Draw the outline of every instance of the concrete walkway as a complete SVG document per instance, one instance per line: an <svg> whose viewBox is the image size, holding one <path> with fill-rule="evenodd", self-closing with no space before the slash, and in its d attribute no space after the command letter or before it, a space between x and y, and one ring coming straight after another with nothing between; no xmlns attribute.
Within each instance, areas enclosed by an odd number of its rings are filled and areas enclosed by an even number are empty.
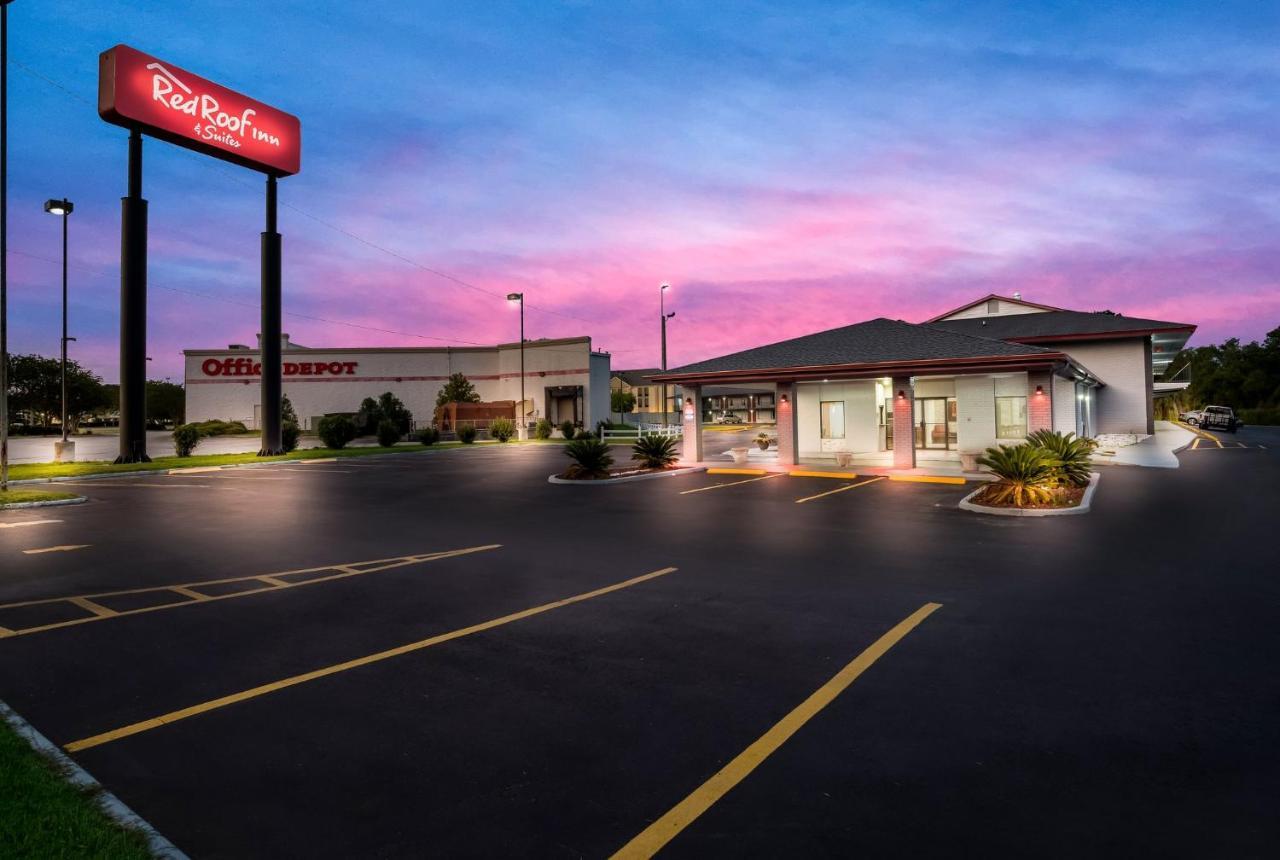
<svg viewBox="0 0 1280 860"><path fill-rule="evenodd" d="M1158 468L1179 468L1179 462L1175 454L1189 445L1196 438L1197 434L1174 423L1165 421L1155 421L1155 434L1133 445L1102 450L1094 454L1093 461L1100 464L1110 464L1131 465Z"/></svg>

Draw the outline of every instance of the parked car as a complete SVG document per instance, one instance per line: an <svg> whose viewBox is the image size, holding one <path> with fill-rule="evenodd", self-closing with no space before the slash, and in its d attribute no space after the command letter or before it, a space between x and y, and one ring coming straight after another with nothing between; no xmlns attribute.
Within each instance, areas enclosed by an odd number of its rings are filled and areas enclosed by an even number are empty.
<svg viewBox="0 0 1280 860"><path fill-rule="evenodd" d="M1219 430L1234 433L1241 425L1230 407L1220 406L1206 406L1200 416L1197 426L1210 430Z"/></svg>
<svg viewBox="0 0 1280 860"><path fill-rule="evenodd" d="M1179 420L1192 426L1197 426L1201 420L1202 410L1190 410L1179 414Z"/></svg>

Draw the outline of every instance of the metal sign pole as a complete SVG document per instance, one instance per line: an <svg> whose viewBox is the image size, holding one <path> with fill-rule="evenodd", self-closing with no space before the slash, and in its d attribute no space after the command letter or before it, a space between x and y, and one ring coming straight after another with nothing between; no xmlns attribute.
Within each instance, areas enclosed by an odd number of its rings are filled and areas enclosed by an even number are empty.
<svg viewBox="0 0 1280 860"><path fill-rule="evenodd" d="M7 294L7 29L8 7L10 0L0 0L0 491L8 490L8 433L9 429L8 406Z"/></svg>
<svg viewBox="0 0 1280 860"><path fill-rule="evenodd" d="M142 134L136 129L131 129L129 138L128 151L128 195L122 199L121 279L119 422L119 454L115 463L150 462L146 447L146 312L147 290L147 201L142 198Z"/></svg>
<svg viewBox="0 0 1280 860"><path fill-rule="evenodd" d="M261 446L258 456L270 456L284 453L282 441L282 381L281 236L277 230L277 176L268 174L266 186L266 229L261 235L261 335L260 350L261 372Z"/></svg>

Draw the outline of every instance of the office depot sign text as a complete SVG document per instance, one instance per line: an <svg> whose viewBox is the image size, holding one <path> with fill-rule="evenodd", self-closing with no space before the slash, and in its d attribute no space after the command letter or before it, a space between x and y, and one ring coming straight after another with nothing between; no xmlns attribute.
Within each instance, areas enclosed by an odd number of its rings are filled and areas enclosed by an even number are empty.
<svg viewBox="0 0 1280 860"><path fill-rule="evenodd" d="M107 122L143 132L179 145L277 176L293 175L300 170L300 122L296 117L124 45L118 45L100 55L99 114Z"/></svg>
<svg viewBox="0 0 1280 860"><path fill-rule="evenodd" d="M282 362L282 369L284 377L297 376L311 377L320 376L349 376L355 374L358 362L315 361L299 362ZM202 375L214 377L261 376L261 362L245 357L223 359L211 358L205 360L201 366Z"/></svg>

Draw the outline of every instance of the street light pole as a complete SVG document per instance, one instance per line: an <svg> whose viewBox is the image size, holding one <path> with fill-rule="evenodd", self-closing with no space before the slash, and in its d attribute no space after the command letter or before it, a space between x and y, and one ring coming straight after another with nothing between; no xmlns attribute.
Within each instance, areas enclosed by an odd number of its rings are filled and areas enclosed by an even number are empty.
<svg viewBox="0 0 1280 860"><path fill-rule="evenodd" d="M675 316L675 312L665 313L665 292L670 289L670 284L664 282L660 287L661 352L661 369L664 373L667 369L667 322L670 318ZM664 428L668 423L667 394L667 386L664 381L661 387L662 411Z"/></svg>
<svg viewBox="0 0 1280 860"><path fill-rule="evenodd" d="M0 491L8 490L8 433L9 429L8 402L7 298L7 66L7 28L8 6L12 0L0 0Z"/></svg>
<svg viewBox="0 0 1280 860"><path fill-rule="evenodd" d="M68 442L68 396L67 373L68 317L68 228L69 216L74 207L70 200L65 199L59 200L50 199L45 202L44 211L61 217L62 221L62 320L61 343L61 442L56 453L55 460L62 461Z"/></svg>
<svg viewBox="0 0 1280 860"><path fill-rule="evenodd" d="M507 294L507 301L512 302L518 302L520 314L520 403L518 411L517 438L521 440L527 439L527 417L524 410L525 404L525 344L524 321L524 293L513 293Z"/></svg>

